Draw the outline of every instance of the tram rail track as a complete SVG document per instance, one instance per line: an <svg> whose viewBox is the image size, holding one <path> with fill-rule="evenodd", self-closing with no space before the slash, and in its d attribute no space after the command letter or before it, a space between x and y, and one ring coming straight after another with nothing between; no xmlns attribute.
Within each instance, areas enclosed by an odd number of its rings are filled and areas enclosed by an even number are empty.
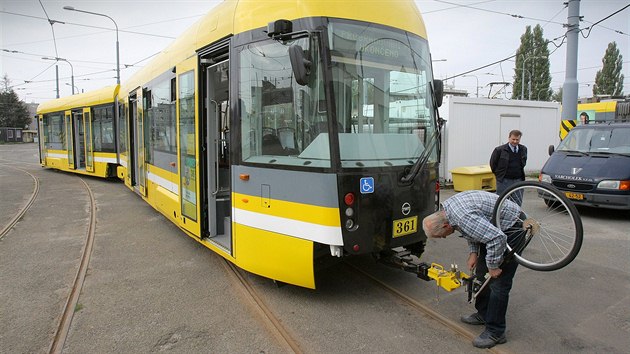
<svg viewBox="0 0 630 354"><path fill-rule="evenodd" d="M360 274L369 279L374 283L394 296L402 300L416 310L425 315L426 315L435 320L450 330L471 341L478 335L470 331L456 322L449 319L431 308L399 290L382 281L376 277L362 269L354 265L344 261L344 265L345 265ZM499 354L512 354L512 352L500 348L494 347L487 349L489 352Z"/></svg>
<svg viewBox="0 0 630 354"><path fill-rule="evenodd" d="M23 169L4 163L1 164L10 168L18 170L27 174L33 179L34 183L34 188L33 192L26 203L18 211L14 216L0 231L0 240L19 222L26 212L30 209L33 204L39 193L40 186L39 179L35 176L29 172Z"/></svg>
<svg viewBox="0 0 630 354"><path fill-rule="evenodd" d="M90 200L90 217L86 237L86 241L82 253L79 266L69 295L61 315L60 320L55 332L49 351L50 354L56 354L62 352L79 299L82 288L88 268L94 242L96 222L96 204L93 192L85 180L77 176L84 185L88 193Z"/></svg>
<svg viewBox="0 0 630 354"><path fill-rule="evenodd" d="M250 282L245 277L242 273L234 264L224 260L224 265L229 274L232 275L241 287L242 291L251 299L256 308L260 313L267 327L287 349L289 349L294 353L299 354L304 353L298 342L282 324L280 320L265 302L262 297Z"/></svg>

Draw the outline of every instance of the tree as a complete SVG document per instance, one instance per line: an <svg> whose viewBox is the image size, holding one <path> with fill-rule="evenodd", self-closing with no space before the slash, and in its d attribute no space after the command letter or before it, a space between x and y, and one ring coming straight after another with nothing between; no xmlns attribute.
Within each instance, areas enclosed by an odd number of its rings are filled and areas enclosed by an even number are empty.
<svg viewBox="0 0 630 354"><path fill-rule="evenodd" d="M6 73L2 79L2 90L0 93L0 127L8 127L23 128L29 125L31 121L26 105L21 101L10 85L10 81Z"/></svg>
<svg viewBox="0 0 630 354"><path fill-rule="evenodd" d="M554 91L550 88L551 80L549 57L549 51L547 47L548 41L543 38L543 30L540 25L536 25L532 31L531 26L526 26L526 31L521 37L521 43L516 55L514 81L513 88L512 99L530 99L544 101L549 101Z"/></svg>
<svg viewBox="0 0 630 354"><path fill-rule="evenodd" d="M622 68L622 56L619 51L615 41L609 43L603 58L602 61L604 67L596 73L595 82L593 89L593 95L600 95L623 96L623 87L624 75L621 74Z"/></svg>
<svg viewBox="0 0 630 354"><path fill-rule="evenodd" d="M551 100L554 101L558 102L562 102L563 90L563 88L561 87L557 90L559 91L554 91L551 97Z"/></svg>

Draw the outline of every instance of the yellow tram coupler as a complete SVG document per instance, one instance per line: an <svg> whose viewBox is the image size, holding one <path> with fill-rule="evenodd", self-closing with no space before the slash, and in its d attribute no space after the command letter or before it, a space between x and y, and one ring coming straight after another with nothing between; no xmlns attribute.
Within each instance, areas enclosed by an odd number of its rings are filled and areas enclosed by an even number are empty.
<svg viewBox="0 0 630 354"><path fill-rule="evenodd" d="M427 269L427 276L431 279L436 281L437 285L450 292L451 291L458 288L463 285L463 280L471 278L470 276L463 272L457 269L457 266L452 265L450 270L445 270L443 266L436 263L432 263L430 268Z"/></svg>

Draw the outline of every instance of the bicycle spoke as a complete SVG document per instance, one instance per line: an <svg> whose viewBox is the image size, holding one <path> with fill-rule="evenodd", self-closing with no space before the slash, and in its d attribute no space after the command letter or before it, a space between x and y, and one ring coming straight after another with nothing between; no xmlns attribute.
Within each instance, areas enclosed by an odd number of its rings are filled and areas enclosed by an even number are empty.
<svg viewBox="0 0 630 354"><path fill-rule="evenodd" d="M578 253L582 240L582 226L577 211L571 202L562 194L548 185L544 185L538 182L526 181L514 185L501 195L495 207L494 216L494 222L499 225L501 224L499 209L509 201L519 200L525 217L519 216L520 223L529 230L521 235L515 235L513 239L509 239L508 248L512 250L518 262L526 267L537 270L555 270L563 267L572 261ZM528 233L533 233L531 240L523 237Z"/></svg>

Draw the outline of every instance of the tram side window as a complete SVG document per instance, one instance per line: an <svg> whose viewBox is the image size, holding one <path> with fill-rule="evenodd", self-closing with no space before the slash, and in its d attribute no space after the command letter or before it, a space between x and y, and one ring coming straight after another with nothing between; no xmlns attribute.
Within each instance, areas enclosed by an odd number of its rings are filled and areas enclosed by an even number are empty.
<svg viewBox="0 0 630 354"><path fill-rule="evenodd" d="M179 152L181 171L181 195L182 215L183 215L193 220L197 220L197 201L196 180L196 150L195 143L196 139L195 132L195 86L194 71L189 71L179 76L179 88L178 92L179 106L179 130L180 148Z"/></svg>
<svg viewBox="0 0 630 354"><path fill-rule="evenodd" d="M152 158L149 162L158 167L173 172L177 172L177 165L173 166L172 163L176 163L176 122L175 99L172 86L175 86L175 81L170 78L165 78L154 84L149 85L144 93L147 97L146 104L146 124L150 131L150 137L148 147L148 155Z"/></svg>
<svg viewBox="0 0 630 354"><path fill-rule="evenodd" d="M48 139L46 143L47 149L57 150L61 150L66 149L66 143L64 127L63 120L63 115L60 113L50 114L44 115L44 128L46 131L46 135Z"/></svg>
<svg viewBox="0 0 630 354"><path fill-rule="evenodd" d="M125 154L127 151L127 123L126 119L127 105L122 101L119 106L118 130L119 132L118 140L119 146L119 150L118 150L120 154Z"/></svg>
<svg viewBox="0 0 630 354"><path fill-rule="evenodd" d="M93 121L92 126L94 141L94 151L103 152L115 152L113 119L113 104L101 107L97 107L93 109Z"/></svg>
<svg viewBox="0 0 630 354"><path fill-rule="evenodd" d="M239 48L240 71L239 76L239 98L241 117L241 157L244 162L253 163L315 167L330 167L330 155L328 133L328 114L326 107L321 70L317 64L319 60L317 38L312 36L310 44L308 38L285 43L270 41L248 44ZM304 50L312 64L312 74L309 83L303 86L297 84L293 76L288 50L291 44L299 44Z"/></svg>

